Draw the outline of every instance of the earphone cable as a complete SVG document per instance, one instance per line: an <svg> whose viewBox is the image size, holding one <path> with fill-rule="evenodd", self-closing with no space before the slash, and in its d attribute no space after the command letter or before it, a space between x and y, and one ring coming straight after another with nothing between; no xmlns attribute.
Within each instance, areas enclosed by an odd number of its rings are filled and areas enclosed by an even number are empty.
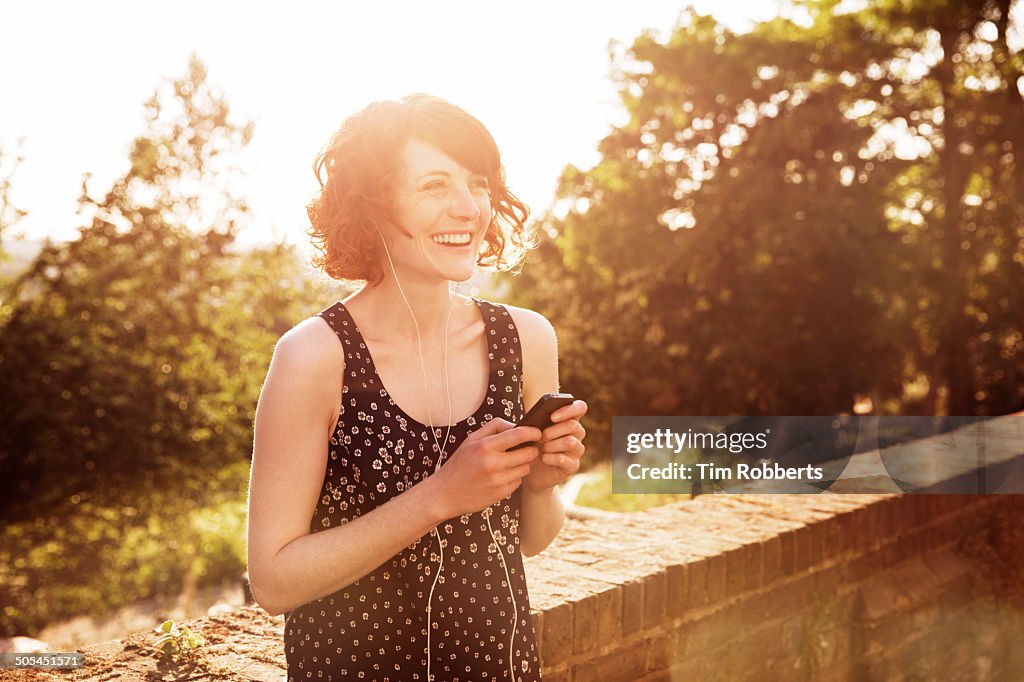
<svg viewBox="0 0 1024 682"><path fill-rule="evenodd" d="M421 335L415 314L405 294L383 235L378 231L385 249L389 264L403 300L413 320L416 333L424 390L428 427L438 453L434 471L438 471L441 465L445 448L442 448L436 436L429 404L429 390L424 361ZM436 525L430 532L438 539L439 565L428 594L426 610L428 618L427 629L427 682L431 682L432 678L431 671L432 597L443 568L444 561L443 544L439 530ZM450 302L444 333L444 363L445 385L448 408L447 429L444 440L446 448L451 427L452 411L450 389L448 377L447 356L448 327L454 302L454 298L449 290Z"/></svg>
<svg viewBox="0 0 1024 682"><path fill-rule="evenodd" d="M438 452L438 457L435 467L435 473L440 469L445 451L437 440L429 405L429 390L423 354L421 334L415 314L405 294L383 235L378 231L385 248L385 252L401 296L413 320L416 333L426 403L428 426ZM500 544L490 523L492 507L488 507L483 515L495 549L505 573L513 610L513 618L509 649L509 666L512 680L516 679L514 664L514 643L518 620L518 612L509 571ZM427 598L427 682L432 682L431 663L432 597L444 565L443 543L439 529L436 525L430 532L438 538L439 558L439 566ZM445 388L448 407L447 429L444 442L447 447L452 425L452 408L448 369L448 329L455 298L449 288L450 302L444 332L444 342L443 347Z"/></svg>

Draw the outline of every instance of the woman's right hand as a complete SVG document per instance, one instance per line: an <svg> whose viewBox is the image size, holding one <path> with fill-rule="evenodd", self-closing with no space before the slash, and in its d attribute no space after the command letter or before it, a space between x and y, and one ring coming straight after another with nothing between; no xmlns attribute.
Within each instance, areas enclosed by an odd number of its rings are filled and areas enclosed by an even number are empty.
<svg viewBox="0 0 1024 682"><path fill-rule="evenodd" d="M538 428L523 426L517 426L503 419L494 418L469 435L455 452L430 479L437 487L449 518L480 511L512 494L530 472L530 465L539 455L539 447L531 446L509 451L509 449L524 442L539 441L543 434Z"/></svg>

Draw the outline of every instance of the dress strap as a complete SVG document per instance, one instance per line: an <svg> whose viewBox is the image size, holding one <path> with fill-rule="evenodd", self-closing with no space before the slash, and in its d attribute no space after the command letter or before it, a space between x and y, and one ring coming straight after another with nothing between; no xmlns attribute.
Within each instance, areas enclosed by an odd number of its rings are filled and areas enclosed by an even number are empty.
<svg viewBox="0 0 1024 682"><path fill-rule="evenodd" d="M345 388L355 387L354 382L358 382L359 388L366 390L380 390L377 375L365 342L352 316L340 300L317 315L324 319L333 330L343 346L345 357Z"/></svg>
<svg viewBox="0 0 1024 682"><path fill-rule="evenodd" d="M333 304L324 310L320 311L317 315L325 320L328 324L335 332L343 344L348 344L353 336L358 337L360 336L357 328L351 315L342 302L338 301Z"/></svg>
<svg viewBox="0 0 1024 682"><path fill-rule="evenodd" d="M522 374L523 368L521 344L518 330L510 313L505 306L480 299L475 299L479 305L484 322L487 339L490 370L490 381L496 388L507 418L516 421L522 418Z"/></svg>

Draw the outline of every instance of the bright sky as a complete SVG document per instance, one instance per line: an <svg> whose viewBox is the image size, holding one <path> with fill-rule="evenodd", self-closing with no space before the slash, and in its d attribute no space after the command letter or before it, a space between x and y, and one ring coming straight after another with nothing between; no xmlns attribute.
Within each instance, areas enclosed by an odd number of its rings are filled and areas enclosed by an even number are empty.
<svg viewBox="0 0 1024 682"><path fill-rule="evenodd" d="M72 238L76 233L75 203L85 171L95 175L89 186L97 197L124 169L131 140L143 130L142 105L162 78L184 75L192 50L207 64L212 83L224 91L236 115L256 121L256 133L245 159L248 176L242 191L252 206L255 226L239 240L248 244L282 236L293 243L306 244L304 205L316 187L310 166L315 153L345 117L376 98L395 98L416 91L439 95L466 109L491 129L502 151L510 186L539 214L550 206L557 178L567 162L587 168L597 161L595 146L621 114L609 75L608 40L627 43L647 27L665 35L685 3L666 0L635 0L629 3L568 0L503 3L456 1L307 2L290 4L181 1L172 3L136 2L11 2L0 6L0 147L11 153L22 137L25 160L15 177L11 203L30 212L13 233L31 238ZM738 29L777 10L777 2L749 0L720 3L698 0L692 4Z"/></svg>

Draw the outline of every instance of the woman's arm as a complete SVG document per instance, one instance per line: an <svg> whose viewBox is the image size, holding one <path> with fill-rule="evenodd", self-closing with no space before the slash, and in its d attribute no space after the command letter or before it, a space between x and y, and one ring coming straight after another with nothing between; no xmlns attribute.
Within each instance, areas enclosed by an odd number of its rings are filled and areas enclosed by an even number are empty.
<svg viewBox="0 0 1024 682"><path fill-rule="evenodd" d="M518 329L523 356L523 398L525 409L529 410L543 394L559 392L558 372L557 341L553 327L543 316L533 311L508 306ZM522 515L520 537L522 553L526 556L536 555L545 549L559 533L565 519L565 509L554 485L536 490L525 480L522 489ZM538 458L533 467L540 467L543 463Z"/></svg>
<svg viewBox="0 0 1024 682"><path fill-rule="evenodd" d="M327 458L327 445L338 415L344 352L331 330L321 319L310 318L282 337L276 347L256 411L254 447L249 491L248 562L250 584L256 601L274 616L341 589L368 574L451 515L434 492L432 476L370 512L340 526L310 535L309 527L323 484Z"/></svg>

